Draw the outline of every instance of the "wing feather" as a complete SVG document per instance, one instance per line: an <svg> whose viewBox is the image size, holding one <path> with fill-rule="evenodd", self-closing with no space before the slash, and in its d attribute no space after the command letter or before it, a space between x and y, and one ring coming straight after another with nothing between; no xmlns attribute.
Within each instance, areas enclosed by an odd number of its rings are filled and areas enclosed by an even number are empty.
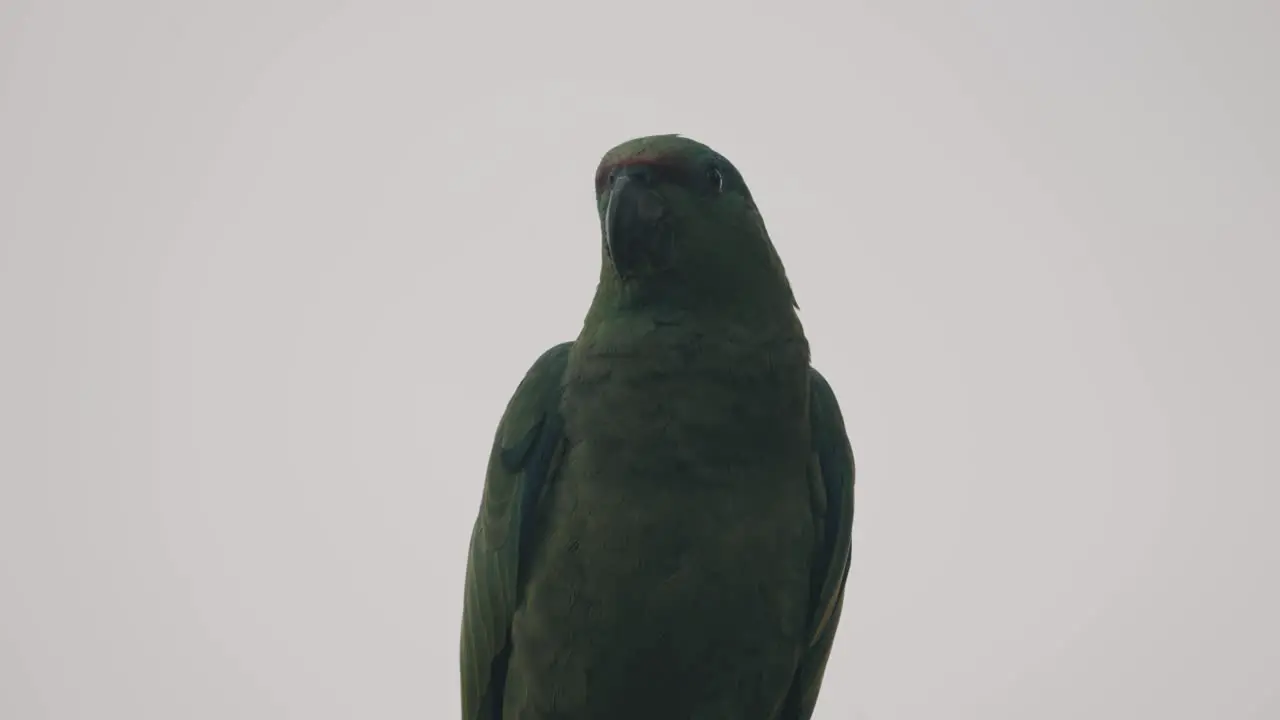
<svg viewBox="0 0 1280 720"><path fill-rule="evenodd" d="M851 543L854 507L855 463L840 408L831 387L818 371L810 368L810 420L812 432L813 460L810 464L811 485L814 489L819 541L815 557L813 585L814 591L808 645L802 655L790 693L784 705L781 720L809 720L814 709L842 610L851 557Z"/></svg>
<svg viewBox="0 0 1280 720"><path fill-rule="evenodd" d="M511 398L498 425L489 459L481 504L472 532L466 569L460 655L463 720L500 720L509 648L511 619L519 603L523 568L527 555L531 516L546 486L554 480L559 449L563 441L563 423L559 410L562 382L571 343L562 343L545 352L531 367Z"/></svg>

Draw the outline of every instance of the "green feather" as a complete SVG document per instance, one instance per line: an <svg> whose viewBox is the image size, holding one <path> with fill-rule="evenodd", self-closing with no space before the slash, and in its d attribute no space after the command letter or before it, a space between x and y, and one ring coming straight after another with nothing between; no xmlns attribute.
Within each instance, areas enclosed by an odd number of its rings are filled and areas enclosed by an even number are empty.
<svg viewBox="0 0 1280 720"><path fill-rule="evenodd" d="M509 402L496 434L468 556L461 647L464 720L633 720L675 716L695 720L808 720L813 712L844 604L853 516L854 463L839 404L827 381L810 365L809 349L784 269L741 173L718 152L686 137L662 135L623 142L602 157L596 183L603 228L615 174L643 165L644 198L662 203L661 228L675 239L664 262L634 264L618 272L602 242L600 281L577 340L554 347L535 362ZM631 225L630 242L657 237L646 225Z"/></svg>
<svg viewBox="0 0 1280 720"><path fill-rule="evenodd" d="M545 352L532 366L510 400L496 432L488 466L480 511L473 527L466 571L461 646L462 707L464 720L500 720L503 681L505 677L511 618L520 601L520 577L526 558L528 528L525 524L538 497L554 476L555 453L562 441L558 404L570 343L562 343Z"/></svg>

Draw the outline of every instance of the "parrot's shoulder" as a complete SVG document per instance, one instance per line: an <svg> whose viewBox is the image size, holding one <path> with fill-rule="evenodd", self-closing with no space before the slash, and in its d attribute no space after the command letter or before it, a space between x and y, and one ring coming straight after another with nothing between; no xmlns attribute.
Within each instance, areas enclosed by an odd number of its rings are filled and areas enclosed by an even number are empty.
<svg viewBox="0 0 1280 720"><path fill-rule="evenodd" d="M808 369L811 399L817 404L811 406L813 415L817 417L825 417L833 408L839 414L838 406L833 389L823 374L811 365Z"/></svg>
<svg viewBox="0 0 1280 720"><path fill-rule="evenodd" d="M545 351L530 367L512 395L499 423L486 475L481 517L484 533L492 546L503 546L518 536L535 502L554 471L552 457L563 435L563 423L559 408L564 375L572 342L563 342Z"/></svg>
<svg viewBox="0 0 1280 720"><path fill-rule="evenodd" d="M500 425L498 438L503 468L510 473L518 472L524 465L549 419L558 416L564 376L573 342L567 341L550 348L540 355L528 370L510 400Z"/></svg>
<svg viewBox="0 0 1280 720"><path fill-rule="evenodd" d="M812 440L814 449L822 459L841 475L848 473L847 482L851 485L853 481L853 456L847 433L841 408L832 386L816 368L809 366L809 394L810 420L813 436Z"/></svg>

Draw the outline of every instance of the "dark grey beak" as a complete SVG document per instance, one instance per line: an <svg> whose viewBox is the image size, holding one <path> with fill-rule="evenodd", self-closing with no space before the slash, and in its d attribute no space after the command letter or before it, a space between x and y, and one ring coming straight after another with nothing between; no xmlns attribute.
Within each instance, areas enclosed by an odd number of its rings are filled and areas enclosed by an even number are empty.
<svg viewBox="0 0 1280 720"><path fill-rule="evenodd" d="M626 278L645 268L653 269L665 264L669 250L669 238L665 228L666 209L662 198L651 185L643 168L629 168L623 170L613 181L604 215L604 238L608 254L618 276Z"/></svg>

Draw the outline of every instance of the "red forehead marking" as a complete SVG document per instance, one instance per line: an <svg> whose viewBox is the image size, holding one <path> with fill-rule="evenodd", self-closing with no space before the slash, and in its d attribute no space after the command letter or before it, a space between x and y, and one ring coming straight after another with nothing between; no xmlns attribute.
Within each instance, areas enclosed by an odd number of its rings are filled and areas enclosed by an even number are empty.
<svg viewBox="0 0 1280 720"><path fill-rule="evenodd" d="M674 158L664 155L641 154L636 156L627 157L601 165L596 177L597 182L602 181L608 174L617 169L628 167L642 166L676 168L678 163Z"/></svg>

